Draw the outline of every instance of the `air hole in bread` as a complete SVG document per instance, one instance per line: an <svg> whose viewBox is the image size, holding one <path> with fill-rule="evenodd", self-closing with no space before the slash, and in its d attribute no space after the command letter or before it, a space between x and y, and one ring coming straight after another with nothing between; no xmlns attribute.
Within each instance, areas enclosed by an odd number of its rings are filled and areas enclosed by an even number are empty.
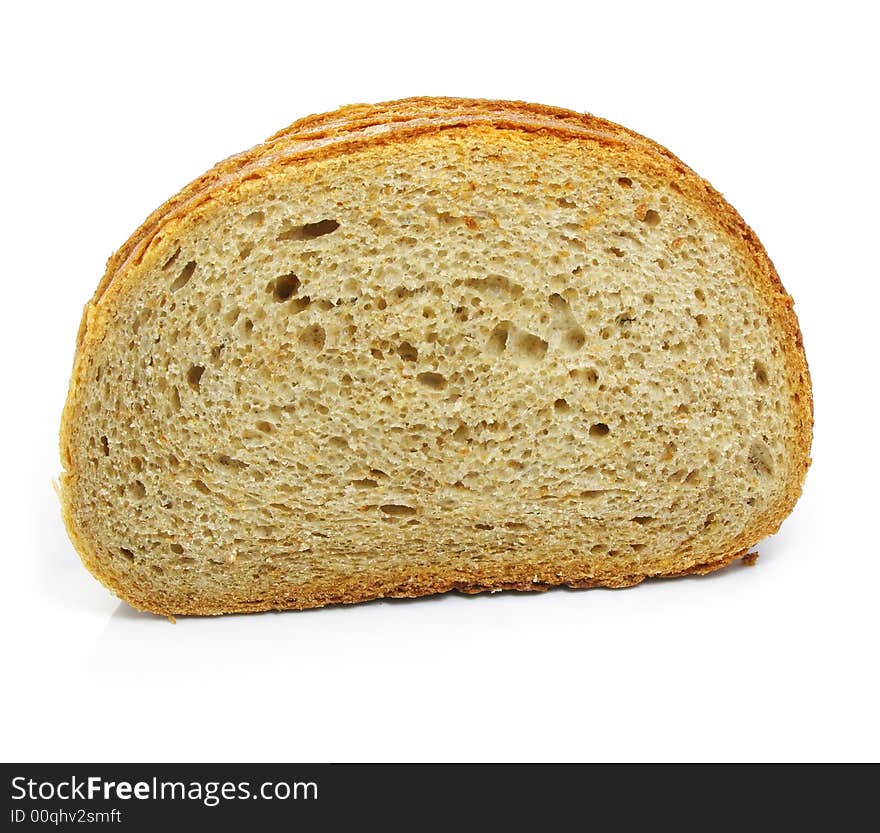
<svg viewBox="0 0 880 833"><path fill-rule="evenodd" d="M494 525L486 523L474 523L474 528L478 530L489 531L494 530Z"/></svg>
<svg viewBox="0 0 880 833"><path fill-rule="evenodd" d="M140 499L146 496L146 489L143 483L139 480L135 480L130 485L129 491L134 498Z"/></svg>
<svg viewBox="0 0 880 833"><path fill-rule="evenodd" d="M753 366L756 382L762 386L766 386L769 380L766 366L761 361L756 361Z"/></svg>
<svg viewBox="0 0 880 833"><path fill-rule="evenodd" d="M774 465L772 453L766 443L760 440L756 440L751 444L748 457L749 462L752 467L759 475L768 477L773 475L774 471Z"/></svg>
<svg viewBox="0 0 880 833"><path fill-rule="evenodd" d="M554 402L554 409L558 412L567 412L571 410L571 407L565 398L557 398Z"/></svg>
<svg viewBox="0 0 880 833"><path fill-rule="evenodd" d="M363 478L359 479L351 480L351 485L358 489L366 489L375 488L379 485L376 480L371 478Z"/></svg>
<svg viewBox="0 0 880 833"><path fill-rule="evenodd" d="M217 455L216 459L219 464L223 466L238 469L244 469L248 467L248 464L232 457L227 454L220 453L222 454Z"/></svg>
<svg viewBox="0 0 880 833"><path fill-rule="evenodd" d="M171 285L171 291L176 292L188 283L195 271L197 265L195 261L191 261L184 266L179 275Z"/></svg>
<svg viewBox="0 0 880 833"><path fill-rule="evenodd" d="M512 324L508 321L503 321L495 326L488 340L486 347L486 351L492 355L499 355L505 351L507 345Z"/></svg>
<svg viewBox="0 0 880 833"><path fill-rule="evenodd" d="M265 217L265 212L261 210L257 210L250 213L244 217L244 224L251 227L257 227L263 224Z"/></svg>
<svg viewBox="0 0 880 833"><path fill-rule="evenodd" d="M435 372L422 372L417 375L416 379L418 383L430 389L437 391L445 389L447 385L447 380L443 375Z"/></svg>
<svg viewBox="0 0 880 833"><path fill-rule="evenodd" d="M606 437L610 433L610 429L608 425L602 422L591 425L589 430L589 434L591 437L598 438Z"/></svg>
<svg viewBox="0 0 880 833"><path fill-rule="evenodd" d="M528 364L536 364L545 358L548 347L548 342L538 336L531 333L519 331L515 331L511 340L510 348L513 355L522 361Z"/></svg>
<svg viewBox="0 0 880 833"><path fill-rule="evenodd" d="M178 543L171 543L170 546L170 550L174 553L178 555L182 555L184 551L184 547Z"/></svg>
<svg viewBox="0 0 880 833"><path fill-rule="evenodd" d="M398 346L397 351L398 354L403 361L414 362L418 360L418 350L405 340Z"/></svg>
<svg viewBox="0 0 880 833"><path fill-rule="evenodd" d="M134 554L132 550L124 547L119 547L119 553L127 559L130 560L134 560Z"/></svg>
<svg viewBox="0 0 880 833"><path fill-rule="evenodd" d="M110 453L109 448L109 442L107 436L101 436L100 440L101 442L102 449L104 456L109 456Z"/></svg>
<svg viewBox="0 0 880 833"><path fill-rule="evenodd" d="M619 177L617 180L618 185L624 188L628 189L633 186L633 181L628 177Z"/></svg>
<svg viewBox="0 0 880 833"><path fill-rule="evenodd" d="M569 371L570 378L590 386L594 386L598 383L599 375L596 369L592 368L577 368Z"/></svg>
<svg viewBox="0 0 880 833"><path fill-rule="evenodd" d="M297 276L292 272L280 276L269 282L267 286L267 291L271 293L276 301L280 302L284 302L288 300L296 293L300 286L300 282Z"/></svg>
<svg viewBox="0 0 880 833"><path fill-rule="evenodd" d="M584 330L578 327L568 330L564 335L562 341L563 348L570 352L575 352L582 348L586 342L586 336Z"/></svg>
<svg viewBox="0 0 880 833"><path fill-rule="evenodd" d="M317 324L314 324L303 329L299 337L299 343L308 350L315 353L319 352L323 349L326 338L326 334L324 328Z"/></svg>
<svg viewBox="0 0 880 833"><path fill-rule="evenodd" d="M522 297L524 292L524 288L521 284L517 283L502 275L491 275L485 278L470 278L464 281L464 284L491 298L493 296L499 297L506 295L514 299L518 299Z"/></svg>
<svg viewBox="0 0 880 833"><path fill-rule="evenodd" d="M187 373L187 381L192 390L199 392L201 379L205 370L205 366L195 365L191 365Z"/></svg>
<svg viewBox="0 0 880 833"><path fill-rule="evenodd" d="M174 253L168 258L162 267L162 270L165 271L169 269L175 262L180 254L182 248L178 247Z"/></svg>
<svg viewBox="0 0 880 833"><path fill-rule="evenodd" d="M470 438L470 428L465 424L460 424L452 434L453 439L459 442L467 442Z"/></svg>
<svg viewBox="0 0 880 833"><path fill-rule="evenodd" d="M648 209L645 213L642 220L646 225L651 226L655 226L659 224L661 219L660 215L657 211L652 209Z"/></svg>
<svg viewBox="0 0 880 833"><path fill-rule="evenodd" d="M330 219L326 219L315 222L286 228L275 238L280 241L294 241L314 239L332 233L338 229L340 225L337 221Z"/></svg>
<svg viewBox="0 0 880 833"><path fill-rule="evenodd" d="M416 509L410 506L402 504L384 504L379 507L380 511L387 515L394 516L410 516L416 514Z"/></svg>

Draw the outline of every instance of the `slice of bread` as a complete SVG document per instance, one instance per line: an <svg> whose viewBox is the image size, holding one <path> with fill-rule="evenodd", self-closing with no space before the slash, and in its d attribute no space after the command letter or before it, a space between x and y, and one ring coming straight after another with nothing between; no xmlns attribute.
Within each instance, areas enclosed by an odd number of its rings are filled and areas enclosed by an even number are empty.
<svg viewBox="0 0 880 833"><path fill-rule="evenodd" d="M352 107L302 120L251 150L221 163L159 208L115 255L84 313L61 431L61 494L65 523L85 565L109 588L137 608L170 615L294 608L441 592L633 585L648 577L710 572L729 563L777 528L796 502L809 462L813 409L809 377L793 306L757 237L721 196L669 152L635 133L592 116L523 103L426 98Z"/></svg>

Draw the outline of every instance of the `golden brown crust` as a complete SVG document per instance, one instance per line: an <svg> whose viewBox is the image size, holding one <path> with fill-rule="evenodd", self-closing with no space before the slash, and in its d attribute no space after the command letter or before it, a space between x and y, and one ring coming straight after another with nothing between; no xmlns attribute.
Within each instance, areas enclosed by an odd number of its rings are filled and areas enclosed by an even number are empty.
<svg viewBox="0 0 880 833"><path fill-rule="evenodd" d="M800 331L792 302L757 236L716 190L663 147L630 130L598 118L561 109L525 103L446 98L416 98L376 105L352 105L332 113L303 118L258 146L220 163L158 208L108 261L107 269L93 297L84 310L69 391L61 425L62 509L68 532L86 567L113 591L137 608L165 614L213 614L226 612L302 608L388 597L413 597L457 589L467 592L504 589L533 590L557 585L621 587L635 584L646 578L710 572L730 563L767 535L774 533L797 501L809 463L813 418L811 385ZM535 135L614 146L638 168L647 168L664 177L687 199L699 204L755 264L756 290L764 300L773 328L781 334L791 401L791 433L788 439L791 467L788 483L777 502L730 543L726 552L683 570L673 557L660 572L637 576L553 574L526 576L502 567L495 574L482 576L479 585L462 578L435 575L409 576L399 583L341 588L299 588L297 598L243 600L234 597L172 601L119 583L103 569L94 543L83 538L71 498L76 471L70 445L80 397L80 381L110 320L127 278L136 279L133 267L149 256L149 250L206 204L241 187L242 183L292 165L345 153L362 152L391 143L402 144L442 130L463 130L475 125L497 130L497 141L504 142L505 131L520 131Z"/></svg>

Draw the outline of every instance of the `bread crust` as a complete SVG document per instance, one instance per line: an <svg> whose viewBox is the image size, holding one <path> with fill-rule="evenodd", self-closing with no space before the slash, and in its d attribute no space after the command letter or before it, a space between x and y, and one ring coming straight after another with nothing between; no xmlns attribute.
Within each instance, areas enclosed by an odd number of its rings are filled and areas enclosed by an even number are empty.
<svg viewBox="0 0 880 833"><path fill-rule="evenodd" d="M387 597L412 597L458 590L470 593L507 589L534 590L560 585L575 587L626 587L648 579L706 573L722 568L745 554L766 535L776 532L799 498L810 460L813 420L811 383L801 334L791 299L756 234L713 187L662 146L626 128L590 115L537 104L457 98L413 98L374 105L351 105L330 113L302 118L254 148L220 162L154 211L109 260L103 277L83 313L60 433L62 514L71 539L87 568L106 586L134 607L167 615L189 614L210 615L231 612L307 608ZM353 152L366 153L389 144L404 145L426 135L477 127L492 129L484 140L504 143L509 130L527 133L538 139L578 141L613 147L636 169L648 169L674 183L683 197L701 207L753 265L754 290L760 296L784 352L791 430L786 442L791 462L788 479L778 499L726 547L725 553L708 555L704 562L683 568L673 555L655 572L637 575L593 574L557 570L536 551L534 563L547 565L534 571L502 564L475 583L466 577L409 573L399 581L326 587L318 584L298 588L296 598L282 592L277 598L243 599L239 593L187 600L164 598L149 587L123 586L102 567L98 543L87 539L76 517L76 466L72 445L86 374L129 281L138 280L138 266L156 256L159 242L194 219L210 202L235 193L246 182L272 174L286 167Z"/></svg>

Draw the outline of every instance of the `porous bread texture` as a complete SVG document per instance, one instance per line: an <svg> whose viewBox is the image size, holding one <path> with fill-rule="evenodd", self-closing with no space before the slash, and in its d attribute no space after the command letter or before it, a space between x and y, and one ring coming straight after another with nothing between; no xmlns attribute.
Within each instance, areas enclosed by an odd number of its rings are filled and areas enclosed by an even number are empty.
<svg viewBox="0 0 880 833"><path fill-rule="evenodd" d="M171 614L290 608L457 589L541 588L557 584L627 586L650 576L709 570L727 563L776 528L796 500L809 459L810 386L790 301L750 232L731 233L739 218L695 177L636 144L474 123L373 141L264 167L259 178L241 177L161 227L136 261L137 239L130 240L88 311L62 431L62 499L69 530L88 568L135 607Z"/></svg>

